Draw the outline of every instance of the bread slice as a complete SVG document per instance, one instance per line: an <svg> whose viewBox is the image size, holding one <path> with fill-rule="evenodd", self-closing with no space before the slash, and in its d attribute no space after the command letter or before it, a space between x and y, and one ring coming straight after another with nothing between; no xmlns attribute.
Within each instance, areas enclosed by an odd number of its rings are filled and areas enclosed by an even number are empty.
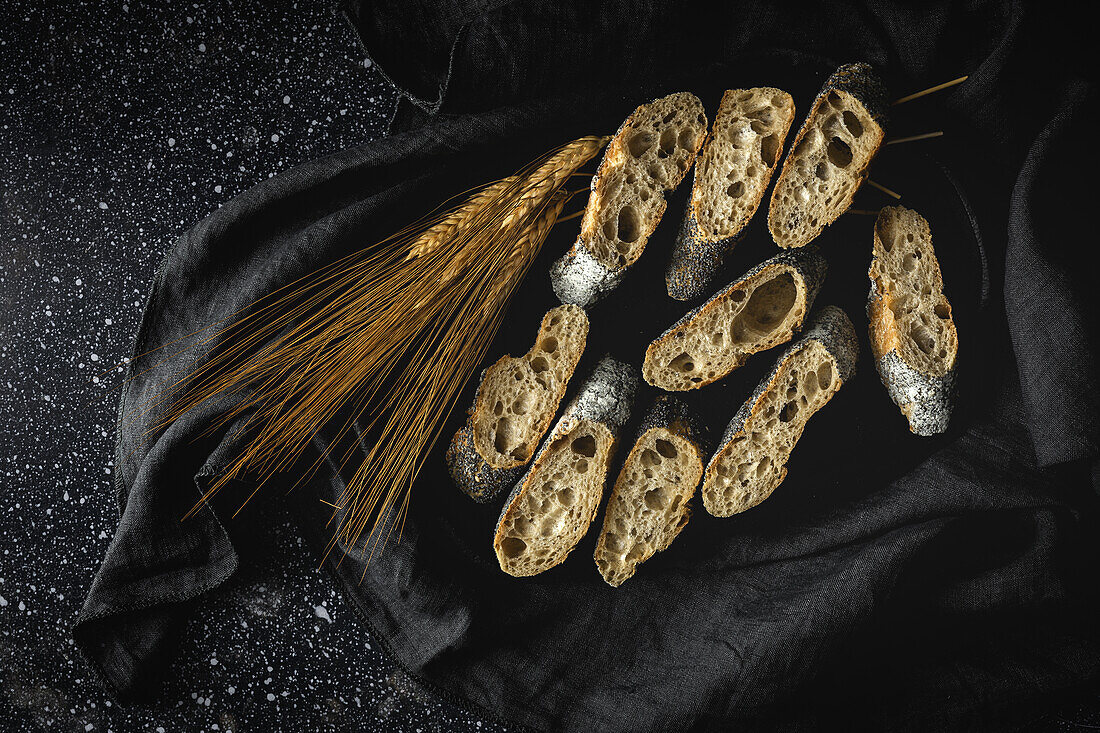
<svg viewBox="0 0 1100 733"><path fill-rule="evenodd" d="M506 502L498 522L493 545L501 570L514 576L533 575L560 564L588 530L602 498L607 474L621 429L628 419L638 379L629 365L606 356L598 364L540 449L528 472L517 484Z"/></svg>
<svg viewBox="0 0 1100 733"><path fill-rule="evenodd" d="M628 268L639 258L666 209L665 194L678 186L690 168L707 134L707 122L703 105L695 95L682 91L640 106L624 122L607 148L595 175L591 178L590 193L578 239L568 253L551 266L553 289L562 302L588 306L615 288Z"/></svg>
<svg viewBox="0 0 1100 733"><path fill-rule="evenodd" d="M782 152L785 139L794 118L795 107L790 94L775 88L729 89L724 94L710 133L695 165L691 195L666 273L666 288L670 296L682 301L692 300L708 292L727 252L731 250L760 204Z"/></svg>
<svg viewBox="0 0 1100 733"><path fill-rule="evenodd" d="M708 463L702 489L704 506L711 515L726 517L757 505L769 496L786 476L788 459L807 422L854 374L858 351L858 344L852 323L844 312L832 305L817 311L805 334L785 351L769 374L739 410L729 425L717 451Z"/></svg>
<svg viewBox="0 0 1100 733"><path fill-rule="evenodd" d="M689 504L703 475L703 448L700 444L702 428L696 417L682 401L669 395L657 396L651 409L643 420L639 435L627 457L616 481L605 510L603 524L594 555L596 565L607 584L617 587L634 575L638 565L669 546L687 524L691 513Z"/></svg>
<svg viewBox="0 0 1100 733"><path fill-rule="evenodd" d="M652 385L668 391L682 391L700 388L721 379L740 366L753 354L786 342L799 330L825 277L827 265L815 246L780 254L762 263L717 293L707 302L688 313L648 346L642 369L645 380Z"/></svg>
<svg viewBox="0 0 1100 733"><path fill-rule="evenodd" d="M584 310L574 305L562 305L548 311L542 320L535 344L526 355L518 358L506 355L484 371L466 424L454 435L446 455L448 469L455 484L478 502L488 501L518 478L518 473L510 470L527 464L551 423L586 344L589 322Z"/></svg>
<svg viewBox="0 0 1100 733"><path fill-rule="evenodd" d="M925 436L946 432L953 408L956 384L958 339L950 305L943 293L943 280L933 248L929 223L917 212L901 207L884 207L878 216L874 232L873 257L869 272L871 287L867 307L871 345L879 374L891 398L907 418L911 432Z"/></svg>
<svg viewBox="0 0 1100 733"><path fill-rule="evenodd" d="M863 63L843 65L829 78L817 97L786 158L772 194L768 218L769 228L775 242L785 248L803 246L812 240L849 208L856 192L867 176L870 163L881 146L885 133L887 100L885 88L870 65Z"/></svg>

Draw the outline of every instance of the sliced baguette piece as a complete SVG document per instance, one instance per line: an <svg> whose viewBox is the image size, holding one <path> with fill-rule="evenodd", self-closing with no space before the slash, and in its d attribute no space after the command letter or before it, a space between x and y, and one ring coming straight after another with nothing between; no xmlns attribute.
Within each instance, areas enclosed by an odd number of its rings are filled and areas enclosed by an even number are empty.
<svg viewBox="0 0 1100 733"><path fill-rule="evenodd" d="M814 102L788 153L772 193L768 218L769 229L776 244L783 248L800 247L811 241L850 207L855 194L867 176L870 163L880 148L885 135L887 99L885 87L871 66L865 63L842 65L826 82Z"/></svg>
<svg viewBox="0 0 1100 733"><path fill-rule="evenodd" d="M649 345L643 363L643 376L649 384L670 391L683 391L701 388L723 378L740 366L753 354L789 341L801 327L825 278L828 264L814 246L780 254L756 266L740 278L716 293L710 300L688 313Z"/></svg>
<svg viewBox="0 0 1100 733"><path fill-rule="evenodd" d="M692 191L666 273L666 289L671 297L684 301L693 300L708 292L725 256L733 247L759 206L776 167L795 114L793 99L787 92L771 87L727 90L724 94L710 133L695 163Z"/></svg>
<svg viewBox="0 0 1100 733"><path fill-rule="evenodd" d="M605 581L615 588L634 575L637 567L658 552L667 549L688 522L691 512L689 504L703 475L704 430L697 417L683 401L670 395L659 395L644 419L636 440L627 457L615 483L604 514L603 525L594 554L595 563Z"/></svg>
<svg viewBox="0 0 1100 733"><path fill-rule="evenodd" d="M543 318L535 343L527 354L518 358L506 355L484 371L466 425L456 433L447 451L446 458L451 477L459 488L479 502L488 501L520 476L516 469L527 464L550 425L585 347L589 326L588 318L583 309L573 305L562 305L548 311Z"/></svg>
<svg viewBox="0 0 1100 733"><path fill-rule="evenodd" d="M605 356L597 365L538 452L529 470L517 484L506 502L496 528L493 546L501 569L512 576L530 576L560 564L589 529L603 495L607 475L621 429L628 420L638 379L632 366Z"/></svg>
<svg viewBox="0 0 1100 733"><path fill-rule="evenodd" d="M735 415L707 466L702 489L704 507L714 516L725 517L749 509L766 499L785 478L789 456L810 417L828 402L841 386L854 376L859 346L852 323L844 312L834 306L828 306L815 313L805 334L785 350L771 371Z"/></svg>
<svg viewBox="0 0 1100 733"><path fill-rule="evenodd" d="M616 287L627 270L640 256L666 209L665 194L675 189L689 170L706 136L707 122L703 105L695 95L682 91L639 106L624 122L608 146L590 185L590 194L582 221L580 235L569 252L551 266L552 287L562 302L585 306L595 302Z"/></svg>
<svg viewBox="0 0 1100 733"><path fill-rule="evenodd" d="M873 257L869 271L871 285L867 308L871 344L878 372L891 398L908 420L911 432L928 437L946 431L953 409L956 387L958 338L951 307L943 292L943 280L933 247L929 223L917 212L901 207L884 207L877 218L874 231Z"/></svg>

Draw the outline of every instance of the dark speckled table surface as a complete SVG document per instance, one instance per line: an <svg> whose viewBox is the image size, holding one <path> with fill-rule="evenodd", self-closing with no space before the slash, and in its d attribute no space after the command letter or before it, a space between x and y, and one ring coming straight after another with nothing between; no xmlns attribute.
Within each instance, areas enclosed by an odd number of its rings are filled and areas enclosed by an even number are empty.
<svg viewBox="0 0 1100 733"><path fill-rule="evenodd" d="M0 679L0 731L316 731L487 731L500 729L424 692L384 654L276 508L267 509L265 548L225 589L199 602L189 621L178 657L166 661L166 681L157 704L125 708L112 702L74 647L70 628L118 520L110 481L117 370L95 377L128 356L156 266L178 234L251 185L309 159L381 137L398 95L373 67L330 2L176 2L41 3L10 0L0 4L0 347Z"/></svg>

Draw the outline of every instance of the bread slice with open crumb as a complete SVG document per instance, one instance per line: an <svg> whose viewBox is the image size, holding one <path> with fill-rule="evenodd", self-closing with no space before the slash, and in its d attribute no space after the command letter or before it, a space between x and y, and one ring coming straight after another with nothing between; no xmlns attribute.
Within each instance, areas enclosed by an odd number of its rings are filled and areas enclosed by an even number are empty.
<svg viewBox="0 0 1100 733"><path fill-rule="evenodd" d="M874 231L873 257L869 272L871 287L867 307L871 345L879 374L891 398L907 418L912 432L924 436L946 432L953 408L956 383L958 338L951 307L943 292L943 280L933 247L929 223L917 212L901 207L883 207L877 219Z"/></svg>
<svg viewBox="0 0 1100 733"><path fill-rule="evenodd" d="M786 477L788 459L810 417L823 407L854 374L858 351L858 344L852 323L844 312L832 305L817 311L805 334L789 347L731 421L717 451L708 463L702 489L704 507L714 516L727 517L755 506L767 498Z"/></svg>
<svg viewBox="0 0 1100 733"><path fill-rule="evenodd" d="M795 113L794 101L787 92L771 87L726 90L704 146L696 161L691 194L666 273L666 289L671 297L685 301L692 300L708 292L725 256L733 247L759 206L778 162Z"/></svg>
<svg viewBox="0 0 1100 733"><path fill-rule="evenodd" d="M697 418L682 401L669 395L660 395L642 422L638 437L630 451L616 480L605 511L602 528L594 554L595 563L605 581L616 588L635 574L637 567L658 552L667 549L687 524L691 513L690 502L702 477L704 448L701 444L703 429Z"/></svg>
<svg viewBox="0 0 1100 733"><path fill-rule="evenodd" d="M721 379L743 364L751 355L786 342L801 328L825 277L827 265L815 246L778 254L762 263L717 293L707 302L688 313L649 345L643 362L643 377L652 385L668 391L683 391L700 388Z"/></svg>
<svg viewBox="0 0 1100 733"><path fill-rule="evenodd" d="M649 238L664 214L666 207L665 194L678 186L690 168L707 134L707 122L703 105L695 95L682 91L639 106L624 122L608 146L590 185L590 193L581 225L580 235L568 253L551 266L552 287L562 302L586 306L598 300L616 287L627 270L641 255Z"/></svg>
<svg viewBox="0 0 1100 733"><path fill-rule="evenodd" d="M488 501L519 476L515 469L527 464L550 425L586 344L589 322L584 310L574 305L563 305L552 309L544 315L534 346L522 357L505 356L484 371L467 423L454 437L447 451L446 460L452 478L461 489L478 501Z"/></svg>
<svg viewBox="0 0 1100 733"><path fill-rule="evenodd" d="M506 502L496 528L493 545L501 569L512 576L530 576L560 564L585 534L594 518L603 495L608 470L615 451L620 431L628 419L638 379L631 366L606 356L598 364L540 449L527 473L517 484Z"/></svg>
<svg viewBox="0 0 1100 733"><path fill-rule="evenodd" d="M815 100L785 160L771 197L768 219L769 228L775 242L783 248L800 247L811 241L850 207L855 194L867 176L870 164L882 144L885 134L887 98L884 86L870 65L863 63L841 65L828 79Z"/></svg>

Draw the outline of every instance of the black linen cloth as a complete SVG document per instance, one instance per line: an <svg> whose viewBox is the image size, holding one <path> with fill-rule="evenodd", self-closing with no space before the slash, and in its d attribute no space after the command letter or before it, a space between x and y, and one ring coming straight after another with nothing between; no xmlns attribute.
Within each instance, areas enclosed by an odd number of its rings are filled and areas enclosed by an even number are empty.
<svg viewBox="0 0 1100 733"><path fill-rule="evenodd" d="M509 173L547 149L583 134L609 134L637 103L675 90L698 92L712 117L722 88L775 84L794 93L800 120L816 88L837 64L862 59L875 64L897 96L969 72L967 83L931 99L894 108L891 131L946 131L935 146L882 153L874 168L929 219L960 330L960 402L949 433L931 440L910 436L873 371L862 314L872 219L846 216L820 238L832 271L818 302L842 304L862 334L860 373L810 424L792 459L789 478L765 504L725 521L697 512L681 537L618 590L604 585L591 563L592 535L559 568L522 581L499 573L489 542L499 505L474 506L447 482L438 445L415 488L404 537L364 569L356 554L326 563L370 627L402 666L428 687L506 722L535 729L612 731L753 729L1002 730L1025 726L1048 702L1094 683L1100 662L1096 623L1098 388L1093 274L1081 266L1089 191L1072 185L1092 148L1086 125L1095 111L1095 83L1060 16L1025 3L831 3L795 10L759 2L694 8L679 2L351 2L343 7L375 62L406 93L386 139L299 166L241 195L182 236L158 273L133 352L139 356L235 313L257 298L415 219L453 194ZM240 561L230 510L252 491L243 481L187 522L178 521L233 454L232 428L196 439L230 405L225 397L157 432L139 406L195 368L218 343L190 348L134 358L119 410L117 488L121 521L74 630L79 647L122 699L150 694L189 601L225 581ZM667 302L659 275L676 223L665 221L621 292L592 309L592 343L632 360L684 307ZM545 266L568 246L575 227L556 227L488 357L525 350L540 314L552 304ZM330 537L328 508L349 476L331 465L289 495L304 535L320 550ZM693 397L715 428L733 413L771 357L763 354L728 380ZM734 256L732 276L773 252L760 214ZM1056 30L1065 45L1057 57L1044 53ZM680 216L675 197L665 219Z"/></svg>

